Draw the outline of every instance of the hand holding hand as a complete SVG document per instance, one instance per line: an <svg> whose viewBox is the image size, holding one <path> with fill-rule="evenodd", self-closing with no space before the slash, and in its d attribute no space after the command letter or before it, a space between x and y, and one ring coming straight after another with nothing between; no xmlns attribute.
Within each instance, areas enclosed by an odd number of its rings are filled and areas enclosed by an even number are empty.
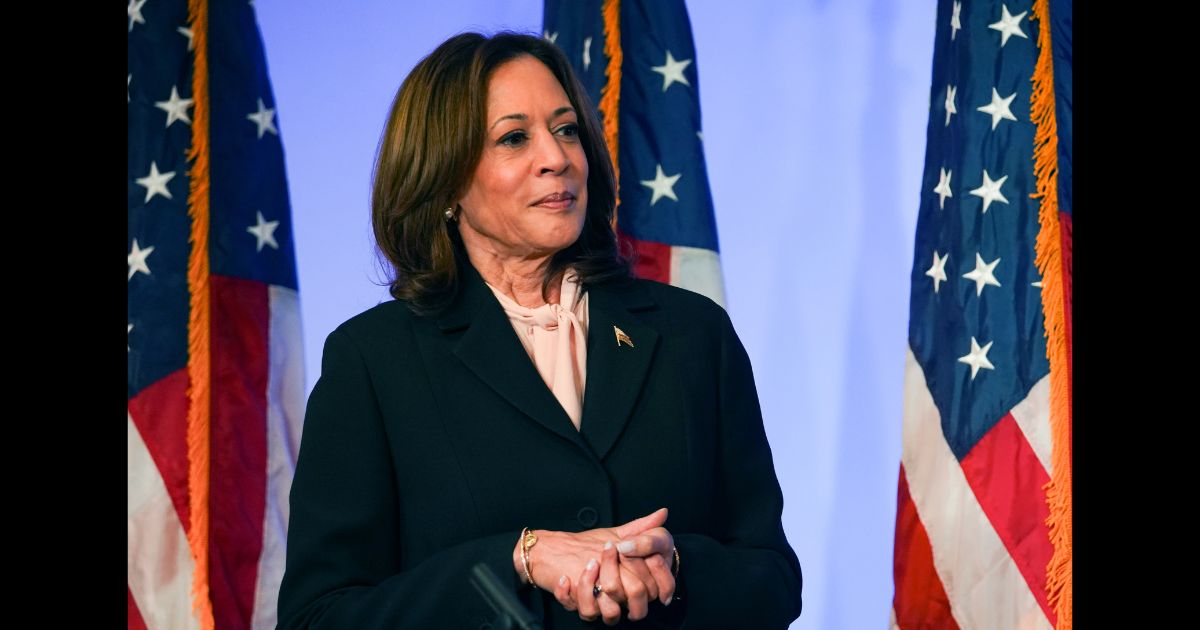
<svg viewBox="0 0 1200 630"><path fill-rule="evenodd" d="M578 572L561 571L557 580L547 587L542 577L551 572L534 568L535 583L554 592L556 599L568 610L578 610L581 618L591 621L602 615L606 624L612 625L619 621L622 607L626 609L630 620L640 620L648 614L648 600L657 599L668 605L674 595L675 581L670 568L673 555L673 538L663 526L667 516L666 507L614 528L602 528L574 534L551 532L551 540L557 540L559 535L576 537L572 542L590 544L585 550L590 557ZM547 558L547 569L561 565ZM592 590L598 583L601 590L598 596ZM603 540L603 545L598 551L595 545ZM579 575L573 582L568 575ZM571 545L572 554L579 550Z"/></svg>

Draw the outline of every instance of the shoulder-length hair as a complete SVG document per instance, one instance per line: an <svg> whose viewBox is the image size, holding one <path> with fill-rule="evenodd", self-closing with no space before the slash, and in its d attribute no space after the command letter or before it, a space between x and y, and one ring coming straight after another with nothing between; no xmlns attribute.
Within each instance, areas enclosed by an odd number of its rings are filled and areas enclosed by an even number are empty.
<svg viewBox="0 0 1200 630"><path fill-rule="evenodd" d="M578 116L580 140L589 166L588 203L583 230L576 242L553 255L543 286L544 296L552 280L571 265L584 285L630 276L630 264L620 253L611 222L616 202L613 168L600 122L586 93L560 48L538 37L504 31L490 38L472 32L451 37L418 63L399 88L391 109L374 166L371 206L374 236L380 254L388 260L390 293L419 314L434 313L448 305L457 293L460 277L459 265L469 265L457 228L444 215L467 190L479 162L486 139L487 87L492 73L505 62L527 54L541 61L559 81Z"/></svg>

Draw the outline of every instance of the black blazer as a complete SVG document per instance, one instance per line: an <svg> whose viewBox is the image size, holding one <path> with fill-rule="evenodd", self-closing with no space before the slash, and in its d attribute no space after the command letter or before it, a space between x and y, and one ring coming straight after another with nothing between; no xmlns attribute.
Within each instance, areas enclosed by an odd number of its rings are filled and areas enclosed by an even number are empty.
<svg viewBox="0 0 1200 630"><path fill-rule="evenodd" d="M484 561L548 628L602 627L602 620L587 624L542 590L520 585L511 556L522 528L576 531L620 524L664 506L681 561L676 600L669 607L652 601L648 617L628 627L779 628L799 616L801 608L801 570L781 526L782 497L764 430L749 360L724 310L706 297L664 284L642 280L590 286L587 372L581 429L577 431L529 359L498 302L474 269L467 265L458 297L440 316L415 316L399 301L385 302L343 323L326 339L321 375L309 399L290 502L286 565L278 602L279 628L479 628L494 617L467 579L472 565ZM614 325L627 334L635 346L617 345Z"/></svg>

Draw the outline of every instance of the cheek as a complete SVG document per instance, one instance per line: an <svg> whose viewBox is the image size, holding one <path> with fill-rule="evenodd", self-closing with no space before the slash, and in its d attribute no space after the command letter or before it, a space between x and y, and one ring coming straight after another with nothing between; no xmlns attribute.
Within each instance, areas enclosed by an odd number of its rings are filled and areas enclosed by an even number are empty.
<svg viewBox="0 0 1200 630"><path fill-rule="evenodd" d="M521 187L525 181L526 170L510 166L506 167L492 168L486 181L486 187L489 195L494 200L505 200L512 202L518 198Z"/></svg>
<svg viewBox="0 0 1200 630"><path fill-rule="evenodd" d="M589 172L589 166L587 158L582 146L578 146L577 150L578 152L578 157L577 162L579 165L579 169L585 182L586 182Z"/></svg>
<svg viewBox="0 0 1200 630"><path fill-rule="evenodd" d="M580 165L577 171L579 175L578 197L579 205L583 210L585 214L587 210L588 196L589 167L585 152L581 146L577 147L578 155L577 163ZM585 221L581 216L580 225Z"/></svg>
<svg viewBox="0 0 1200 630"><path fill-rule="evenodd" d="M518 169L491 161L484 161L477 170L473 182L463 201L465 207L469 206L469 210L482 225L488 225L495 229L499 224L508 223L520 215L519 209L512 206L519 206L520 188L524 179Z"/></svg>
<svg viewBox="0 0 1200 630"><path fill-rule="evenodd" d="M580 211L580 215L578 219L579 224L582 225L585 223L588 210L589 197L585 180L584 184L581 188L577 200L578 206Z"/></svg>

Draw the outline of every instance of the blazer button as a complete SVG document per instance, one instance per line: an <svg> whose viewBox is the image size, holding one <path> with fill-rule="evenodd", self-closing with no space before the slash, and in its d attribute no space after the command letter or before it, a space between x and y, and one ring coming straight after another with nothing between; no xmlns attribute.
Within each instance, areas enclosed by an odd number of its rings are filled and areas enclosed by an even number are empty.
<svg viewBox="0 0 1200 630"><path fill-rule="evenodd" d="M596 510L588 505L579 510L577 517L578 521L585 527L592 528L598 520L598 514Z"/></svg>

